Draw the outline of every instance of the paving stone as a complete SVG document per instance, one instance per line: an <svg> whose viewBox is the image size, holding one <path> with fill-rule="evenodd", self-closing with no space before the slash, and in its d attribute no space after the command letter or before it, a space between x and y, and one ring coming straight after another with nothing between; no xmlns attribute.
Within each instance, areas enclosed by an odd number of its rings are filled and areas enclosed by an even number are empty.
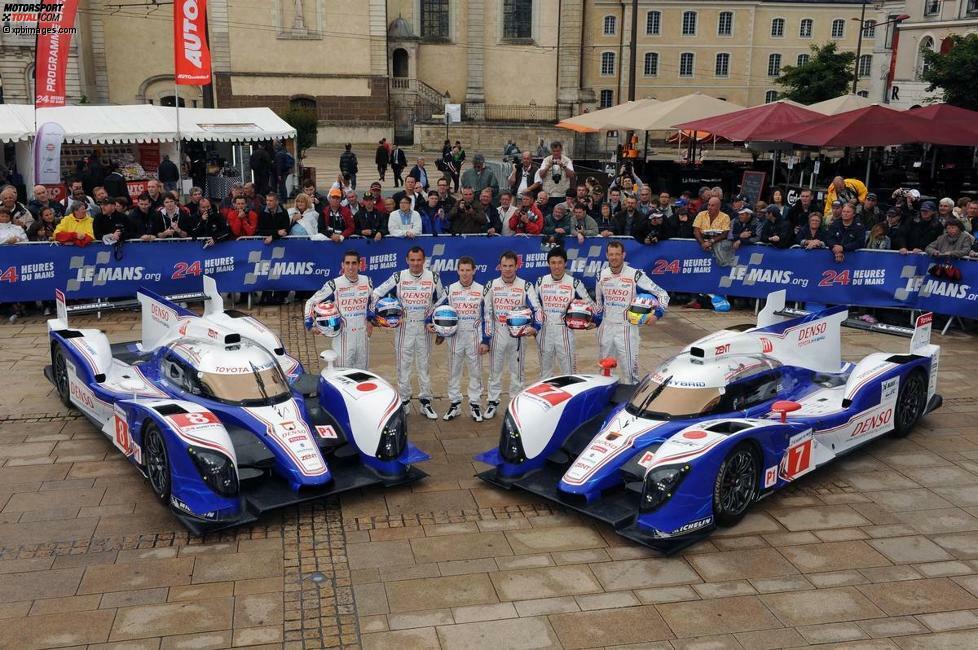
<svg viewBox="0 0 978 650"><path fill-rule="evenodd" d="M671 639L673 635L654 606L641 606L612 610L606 610L552 615L550 620L562 646L568 650L622 644L629 644Z"/></svg>
<svg viewBox="0 0 978 650"><path fill-rule="evenodd" d="M86 611L98 609L101 596L99 593L94 595L76 596L71 596L58 598L35 600L30 610L30 615L34 616L48 614L55 614L61 612L67 612Z"/></svg>
<svg viewBox="0 0 978 650"><path fill-rule="evenodd" d="M878 607L891 616L899 616L978 607L978 599L948 578L927 579L858 586L858 589Z"/></svg>
<svg viewBox="0 0 978 650"><path fill-rule="evenodd" d="M605 590L616 591L694 583L702 581L695 571L683 560L676 558L667 559L644 559L592 564L591 568Z"/></svg>
<svg viewBox="0 0 978 650"><path fill-rule="evenodd" d="M919 573L925 577L933 577L956 576L969 574L973 572L973 567L962 561L945 561L914 565L914 567Z"/></svg>
<svg viewBox="0 0 978 650"><path fill-rule="evenodd" d="M406 563L411 564L411 548L410 543L407 539L356 544L347 544L347 551L348 561L351 569L375 568L391 566L400 567Z"/></svg>
<svg viewBox="0 0 978 650"><path fill-rule="evenodd" d="M795 629L780 628L776 629L736 633L734 636L743 647L752 650L771 650L805 645L805 641Z"/></svg>
<svg viewBox="0 0 978 650"><path fill-rule="evenodd" d="M4 574L0 576L0 602L11 602L44 598L51 598L75 595L82 575L83 568L67 569Z"/></svg>
<svg viewBox="0 0 978 650"><path fill-rule="evenodd" d="M830 623L819 625L797 627L800 634L811 644L839 643L870 638L856 623Z"/></svg>
<svg viewBox="0 0 978 650"><path fill-rule="evenodd" d="M579 565L570 566L495 572L489 575L501 600L520 600L601 592L601 586L587 566Z"/></svg>
<svg viewBox="0 0 978 650"><path fill-rule="evenodd" d="M436 610L423 610L400 614L391 614L387 617L389 629L394 630L427 627L441 625L450 625L455 622L450 609L438 609Z"/></svg>
<svg viewBox="0 0 978 650"><path fill-rule="evenodd" d="M387 594L385 587L382 583L368 584L354 585L353 588L358 614L363 615L371 615L386 614L390 611L387 599Z"/></svg>
<svg viewBox="0 0 978 650"><path fill-rule="evenodd" d="M387 600L392 614L422 609L448 609L452 607L499 602L488 575L470 575L430 578L386 583Z"/></svg>
<svg viewBox="0 0 978 650"><path fill-rule="evenodd" d="M737 581L696 584L691 587L704 599L713 598L719 598L735 596L750 595L757 593L751 584L745 580L739 580Z"/></svg>
<svg viewBox="0 0 978 650"><path fill-rule="evenodd" d="M223 630L231 628L234 598L215 599L215 600L140 606L118 609L109 640L116 641L174 634L196 633Z"/></svg>
<svg viewBox="0 0 978 650"><path fill-rule="evenodd" d="M789 547L781 549L781 553L802 572L828 572L866 567L885 566L890 563L887 559L864 541L856 540L852 541L824 543Z"/></svg>
<svg viewBox="0 0 978 650"><path fill-rule="evenodd" d="M912 511L914 512L899 512L894 515L912 528L914 533L931 534L972 531L978 530L978 518L961 508L944 508L943 509Z"/></svg>
<svg viewBox="0 0 978 650"><path fill-rule="evenodd" d="M835 505L833 506L805 507L789 510L776 510L769 513L781 524L790 531L815 530L830 528L844 528L867 525L871 522L854 510L852 505Z"/></svg>
<svg viewBox="0 0 978 650"><path fill-rule="evenodd" d="M60 647L104 642L108 640L115 613L108 611L86 611L84 612L69 612L4 620L1 643L4 648L18 649Z"/></svg>
<svg viewBox="0 0 978 650"><path fill-rule="evenodd" d="M818 589L813 591L789 592L763 595L759 597L762 601L785 625L792 626L852 621L879 617L883 617L884 613L854 587L840 587L842 588Z"/></svg>
<svg viewBox="0 0 978 650"><path fill-rule="evenodd" d="M909 489L865 493L868 497L876 503L893 512L928 510L946 508L955 505L928 489Z"/></svg>
<svg viewBox="0 0 978 650"><path fill-rule="evenodd" d="M885 555L892 561L897 563L928 562L946 560L950 560L952 556L924 536L889 538L869 541L869 544Z"/></svg>
<svg viewBox="0 0 978 650"><path fill-rule="evenodd" d="M0 539L5 547L26 546L45 543L68 542L91 539L99 520L94 518L54 521L0 524Z"/></svg>
<svg viewBox="0 0 978 650"><path fill-rule="evenodd" d="M911 489L919 487L918 483L897 472L891 471L875 471L873 472L846 474L846 481L858 490L866 492L875 490L878 491L892 489Z"/></svg>
<svg viewBox="0 0 978 650"><path fill-rule="evenodd" d="M557 552L552 554L552 558L557 565L576 564L593 563L610 561L611 559L605 549L601 548L591 549Z"/></svg>
<svg viewBox="0 0 978 650"><path fill-rule="evenodd" d="M253 594L256 593L281 592L283 588L283 579L280 577L273 577L269 578L262 578L239 580L234 583L234 596Z"/></svg>
<svg viewBox="0 0 978 650"><path fill-rule="evenodd" d="M966 610L943 612L928 614L922 614L915 617L922 623L935 632L940 632L957 629L961 629L974 628L978 627L978 614L972 611Z"/></svg>
<svg viewBox="0 0 978 650"><path fill-rule="evenodd" d="M547 567L555 564L549 555L525 555L523 556L502 557L496 558L496 564L500 570L508 570Z"/></svg>
<svg viewBox="0 0 978 650"><path fill-rule="evenodd" d="M846 528L842 529L827 529L815 531L814 535L824 542L850 541L853 540L867 539L869 535L859 528Z"/></svg>
<svg viewBox="0 0 978 650"><path fill-rule="evenodd" d="M87 650L159 650L161 642L161 638L152 638L148 639L144 639L120 642L112 643L91 644L87 646Z"/></svg>
<svg viewBox="0 0 978 650"><path fill-rule="evenodd" d="M978 630L961 630L918 636L902 637L896 640L900 648L907 650L972 650L978 646Z"/></svg>
<svg viewBox="0 0 978 650"><path fill-rule="evenodd" d="M281 626L283 619L283 602L281 594L253 594L246 596L239 596L234 598L234 628L248 627Z"/></svg>
<svg viewBox="0 0 978 650"><path fill-rule="evenodd" d="M770 548L718 553L699 554L690 557L689 562L703 578L706 582L713 582L792 575L799 571L776 550Z"/></svg>
<svg viewBox="0 0 978 650"><path fill-rule="evenodd" d="M502 532L484 533L477 533L419 538L412 539L408 542L417 563L458 560L465 560L513 555L505 536Z"/></svg>
<svg viewBox="0 0 978 650"><path fill-rule="evenodd" d="M635 606L641 604L635 595L630 592L609 592L609 593L575 596L581 610L584 611Z"/></svg>
<svg viewBox="0 0 978 650"><path fill-rule="evenodd" d="M476 622L437 627L438 638L444 648L463 648L475 650L497 650L502 647L517 650L528 649L561 648L560 644L549 621L543 617L535 617L507 620L504 625L497 622Z"/></svg>
<svg viewBox="0 0 978 650"><path fill-rule="evenodd" d="M466 510L476 510L478 506L468 490L458 490L454 491L428 492L421 493L405 491L390 492L385 495L388 511L393 515L404 515L408 514L445 511L452 512Z"/></svg>
<svg viewBox="0 0 978 650"><path fill-rule="evenodd" d="M794 591L814 588L804 575L791 576L770 578L752 579L749 581L759 593L772 593L784 591Z"/></svg>
<svg viewBox="0 0 978 650"><path fill-rule="evenodd" d="M871 620L858 622L858 624L871 638L881 638L917 634L927 632L927 628L922 625L916 618L907 616L908 617L897 617Z"/></svg>
<svg viewBox="0 0 978 650"><path fill-rule="evenodd" d="M3 512L23 512L45 510L57 508L72 508L76 511L83 506L98 506L105 489L99 489L83 489L59 491L51 490L47 491L13 494L3 509Z"/></svg>
<svg viewBox="0 0 978 650"><path fill-rule="evenodd" d="M513 603L520 617L527 617L581 611L574 597L568 596L558 597L517 601Z"/></svg>
<svg viewBox="0 0 978 650"><path fill-rule="evenodd" d="M54 567L53 565L55 558L49 557L38 557L34 558L12 559L0 561L0 575L12 573L24 573L38 571L42 571L53 568L65 568L63 567Z"/></svg>
<svg viewBox="0 0 978 650"><path fill-rule="evenodd" d="M159 560L144 560L131 563L89 566L85 571L85 575L78 590L80 594L142 589L165 586L189 584L194 568L194 558L171 558Z"/></svg>
<svg viewBox="0 0 978 650"><path fill-rule="evenodd" d="M956 466L949 465L940 467L909 468L901 470L905 475L920 485L926 487L960 486L965 487L978 487L978 476ZM939 490L935 490L947 499L948 495ZM950 499L953 503L955 499Z"/></svg>
<svg viewBox="0 0 978 650"><path fill-rule="evenodd" d="M641 589L634 592L643 604L654 604L685 601L690 600L698 600L701 596L691 587L683 585L683 586L666 587L651 589Z"/></svg>
<svg viewBox="0 0 978 650"><path fill-rule="evenodd" d="M736 597L674 603L657 605L663 618L678 638L725 633L731 633L780 627L777 619L755 596L740 596Z"/></svg>
<svg viewBox="0 0 978 650"><path fill-rule="evenodd" d="M592 528L580 526L571 526L567 527L542 528L508 531L505 534L515 555L545 552L552 552L599 548L603 548L605 544L601 536Z"/></svg>
<svg viewBox="0 0 978 650"><path fill-rule="evenodd" d="M494 558L482 558L484 559L464 560L460 560L444 562L438 562L438 568L440 575L444 576L470 574L473 573L486 573L498 570L498 566Z"/></svg>
<svg viewBox="0 0 978 650"><path fill-rule="evenodd" d="M163 639L161 645L160 650L214 650L231 647L232 641L232 631L224 631L216 632L170 636Z"/></svg>
<svg viewBox="0 0 978 650"><path fill-rule="evenodd" d="M233 633L233 646L238 647L247 646L254 647L260 644L280 644L283 639L283 629L279 626L265 626L239 629L235 629Z"/></svg>
<svg viewBox="0 0 978 650"><path fill-rule="evenodd" d="M387 650L394 648L401 650L428 650L439 647L438 635L433 627L387 632L381 632L362 635L363 650Z"/></svg>
<svg viewBox="0 0 978 650"><path fill-rule="evenodd" d="M478 605L453 608L452 613L455 623L466 623L484 621L500 620L504 619L515 618L519 616L516 608L512 602L506 602L489 605Z"/></svg>
<svg viewBox="0 0 978 650"><path fill-rule="evenodd" d="M375 615L373 616L360 616L358 621L361 632L365 634L367 633L388 631L387 617L382 615Z"/></svg>
<svg viewBox="0 0 978 650"><path fill-rule="evenodd" d="M201 600L215 598L220 598L234 595L234 583L228 582L222 583L205 583L197 585L173 586L168 589L167 602L175 602L193 600Z"/></svg>
<svg viewBox="0 0 978 650"><path fill-rule="evenodd" d="M264 551L262 552L229 554L225 556L209 557L206 562L201 562L195 565L192 582L195 584L207 582L218 582L279 576L283 574L282 554L274 551Z"/></svg>
<svg viewBox="0 0 978 650"><path fill-rule="evenodd" d="M844 571L840 571L810 574L806 574L807 579L818 588L826 588L855 585L868 583L870 581L863 574L855 570L848 570Z"/></svg>
<svg viewBox="0 0 978 650"><path fill-rule="evenodd" d="M111 609L139 605L162 603L167 600L168 590L164 587L148 589L123 591L104 593L102 596L99 609Z"/></svg>

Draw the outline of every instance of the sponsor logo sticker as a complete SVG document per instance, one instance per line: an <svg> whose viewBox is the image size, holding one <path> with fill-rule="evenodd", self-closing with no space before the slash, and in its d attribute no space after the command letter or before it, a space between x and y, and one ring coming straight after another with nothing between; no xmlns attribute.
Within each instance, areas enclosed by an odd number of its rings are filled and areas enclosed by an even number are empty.
<svg viewBox="0 0 978 650"><path fill-rule="evenodd" d="M317 433L321 438L326 439L338 439L338 435L334 429L331 425L318 425L314 428L316 428Z"/></svg>

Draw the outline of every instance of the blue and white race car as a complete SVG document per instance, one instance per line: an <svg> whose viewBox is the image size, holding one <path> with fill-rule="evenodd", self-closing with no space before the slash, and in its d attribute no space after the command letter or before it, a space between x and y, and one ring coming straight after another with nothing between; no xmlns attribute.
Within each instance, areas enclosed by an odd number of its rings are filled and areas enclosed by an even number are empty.
<svg viewBox="0 0 978 650"><path fill-rule="evenodd" d="M706 536L715 526L732 526L745 515L752 503L883 434L907 435L922 416L942 405L936 389L940 347L930 344L931 314L920 315L914 329L863 325L863 328L912 335L909 353L872 353L856 364L841 361L841 327L849 315L844 306L809 314L785 309L785 292L771 293L756 325L720 331L696 341L657 368L636 387L620 386L613 375L576 375L555 377L533 384L511 401L504 419L499 446L475 457L494 467L478 475L489 483L508 488L519 487L611 524L622 536L665 552L674 552Z"/></svg>
<svg viewBox="0 0 978 650"><path fill-rule="evenodd" d="M117 449L147 478L154 493L195 535L253 521L264 511L370 485L392 486L413 482L426 474L412 465L429 457L409 443L398 394L385 380L366 370L333 368L334 352L322 353L330 365L317 377L305 374L300 362L287 354L279 338L259 322L242 312L227 311L212 279L204 277L204 293L165 298L143 288L135 300L67 307L60 291L57 296L57 318L48 321L52 365L44 370L65 404L77 408L109 437ZM141 341L112 344L102 330L71 328L67 314L139 307L142 312ZM204 312L200 316L177 303L194 299L204 299Z"/></svg>

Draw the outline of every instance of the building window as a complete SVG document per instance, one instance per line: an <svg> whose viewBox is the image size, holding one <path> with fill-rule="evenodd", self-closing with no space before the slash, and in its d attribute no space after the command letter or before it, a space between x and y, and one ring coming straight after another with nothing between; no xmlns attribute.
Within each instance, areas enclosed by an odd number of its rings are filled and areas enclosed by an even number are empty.
<svg viewBox="0 0 978 650"><path fill-rule="evenodd" d="M717 53L715 59L715 77L729 77L730 59L730 53Z"/></svg>
<svg viewBox="0 0 978 650"><path fill-rule="evenodd" d="M421 17L420 21L421 33L421 38L442 39L449 39L449 0L421 0L420 9Z"/></svg>
<svg viewBox="0 0 978 650"><path fill-rule="evenodd" d="M682 24L682 35L687 36L691 36L696 34L697 13L693 11L687 11L683 13Z"/></svg>
<svg viewBox="0 0 978 650"><path fill-rule="evenodd" d="M503 0L503 37L507 39L528 39L532 37L532 0Z"/></svg>
<svg viewBox="0 0 978 650"><path fill-rule="evenodd" d="M617 21L615 16L609 15L604 17L603 30L604 35L614 35L616 32Z"/></svg>
<svg viewBox="0 0 978 650"><path fill-rule="evenodd" d="M931 16L940 14L941 9L941 5L940 0L925 0L924 5L924 16Z"/></svg>
<svg viewBox="0 0 978 650"><path fill-rule="evenodd" d="M860 55L858 63L858 77L870 77L872 66L872 55Z"/></svg>
<svg viewBox="0 0 978 650"><path fill-rule="evenodd" d="M769 77L776 77L780 75L781 63L781 54L771 54L769 57L767 73Z"/></svg>
<svg viewBox="0 0 978 650"><path fill-rule="evenodd" d="M652 52L646 52L644 59L644 74L647 76L656 76L658 73L659 57L658 53Z"/></svg>
<svg viewBox="0 0 978 650"><path fill-rule="evenodd" d="M615 74L615 52L603 52L601 56L601 76L610 76Z"/></svg>
<svg viewBox="0 0 978 650"><path fill-rule="evenodd" d="M694 73L694 54L689 52L680 53L679 77L692 77Z"/></svg>
<svg viewBox="0 0 978 650"><path fill-rule="evenodd" d="M864 24L862 34L864 38L875 38L876 20L866 20Z"/></svg>
<svg viewBox="0 0 978 650"><path fill-rule="evenodd" d="M916 76L918 80L922 79L924 74L929 70L929 67L924 56L925 51L934 51L934 40L931 36L926 36L921 39L918 51L917 71Z"/></svg>
<svg viewBox="0 0 978 650"><path fill-rule="evenodd" d="M613 90L604 89L600 93L600 108L608 108L614 105L614 95Z"/></svg>
<svg viewBox="0 0 978 650"><path fill-rule="evenodd" d="M810 54L804 53L797 56L796 66L802 66L806 64L810 61Z"/></svg>
<svg viewBox="0 0 978 650"><path fill-rule="evenodd" d="M778 92L775 90L770 90L765 93L765 103L772 103L778 100Z"/></svg>
<svg viewBox="0 0 978 650"><path fill-rule="evenodd" d="M800 24L799 35L800 38L812 38L813 32L813 19L806 18L801 20Z"/></svg>
<svg viewBox="0 0 978 650"><path fill-rule="evenodd" d="M834 39L841 39L844 37L845 29L845 21L842 19L836 19L832 21L831 36Z"/></svg>
<svg viewBox="0 0 978 650"><path fill-rule="evenodd" d="M648 11L646 18L646 35L660 35L661 21L661 13L658 11Z"/></svg>
<svg viewBox="0 0 978 650"><path fill-rule="evenodd" d="M777 38L781 38L784 36L785 26L785 19L781 18L774 18L771 23L771 37Z"/></svg>
<svg viewBox="0 0 978 650"><path fill-rule="evenodd" d="M718 23L718 36L731 36L733 29L733 12L727 11L719 12Z"/></svg>
<svg viewBox="0 0 978 650"><path fill-rule="evenodd" d="M967 7L967 13L974 13L978 12L978 0L968 0Z"/></svg>

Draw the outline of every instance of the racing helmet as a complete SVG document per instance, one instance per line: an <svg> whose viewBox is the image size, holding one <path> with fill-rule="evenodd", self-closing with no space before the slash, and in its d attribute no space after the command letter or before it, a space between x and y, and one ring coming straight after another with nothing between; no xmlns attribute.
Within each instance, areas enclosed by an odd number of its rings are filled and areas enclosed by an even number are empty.
<svg viewBox="0 0 978 650"><path fill-rule="evenodd" d="M657 298L650 294L643 293L635 296L626 313L626 317L629 323L633 325L643 325L647 323L651 315L661 318L664 313Z"/></svg>
<svg viewBox="0 0 978 650"><path fill-rule="evenodd" d="M534 318L532 310L528 308L521 308L509 311L506 317L506 322L509 332L512 337L517 338L529 335L533 328Z"/></svg>
<svg viewBox="0 0 978 650"><path fill-rule="evenodd" d="M594 321L594 308L589 302L582 299L575 299L570 302L564 317L564 322L567 328L575 330L584 330Z"/></svg>
<svg viewBox="0 0 978 650"><path fill-rule="evenodd" d="M457 330L459 318L457 312L453 307L447 305L443 305L436 308L432 315L432 324L436 334L442 337L449 337L454 335Z"/></svg>
<svg viewBox="0 0 978 650"><path fill-rule="evenodd" d="M387 296L377 301L374 311L376 324L381 327L392 328L397 328L403 315L403 309L398 299L391 296Z"/></svg>
<svg viewBox="0 0 978 650"><path fill-rule="evenodd" d="M331 301L324 301L315 305L313 309L313 320L315 328L326 337L333 338L339 335L344 324L344 320L335 304Z"/></svg>

